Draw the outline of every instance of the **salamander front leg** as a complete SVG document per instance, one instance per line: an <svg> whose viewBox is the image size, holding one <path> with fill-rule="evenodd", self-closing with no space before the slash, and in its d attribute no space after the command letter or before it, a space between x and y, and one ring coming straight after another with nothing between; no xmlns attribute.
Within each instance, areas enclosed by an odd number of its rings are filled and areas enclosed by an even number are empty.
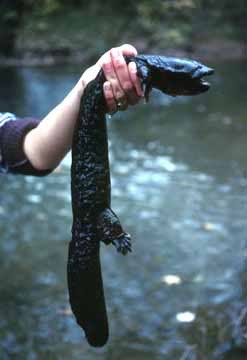
<svg viewBox="0 0 247 360"><path fill-rule="evenodd" d="M131 252L131 238L129 234L124 231L122 227L119 219L115 213L109 208L105 208L100 214L98 221L97 229L99 234L99 238L107 245L111 243L116 247L117 251L125 255L129 252Z"/></svg>
<svg viewBox="0 0 247 360"><path fill-rule="evenodd" d="M143 63L143 65L138 67L138 74L140 78L142 89L144 92L144 97L147 104L149 100L149 96L152 90L152 81L151 72L149 68L145 65Z"/></svg>

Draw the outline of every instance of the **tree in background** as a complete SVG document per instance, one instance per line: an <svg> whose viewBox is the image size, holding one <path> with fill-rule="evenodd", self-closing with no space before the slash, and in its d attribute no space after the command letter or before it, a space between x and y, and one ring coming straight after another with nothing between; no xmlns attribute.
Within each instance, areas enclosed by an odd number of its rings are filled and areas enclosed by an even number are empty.
<svg viewBox="0 0 247 360"><path fill-rule="evenodd" d="M0 0L0 40L1 52L6 55L9 55L13 53L15 42L16 35L20 24L22 15L25 7L25 2L21 0L10 0L12 1L4 0Z"/></svg>
<svg viewBox="0 0 247 360"><path fill-rule="evenodd" d="M29 24L32 18L30 29L35 33L39 33L39 26L42 22L43 32L45 27L51 31L52 27L45 26L53 23L53 16L60 17L60 23L64 23L64 16L73 12L81 13L81 20L78 25L73 27L73 31L84 34L86 29L97 27L98 19L104 17L99 26L104 26L105 35L109 35L106 43L111 46L109 42L111 29L110 25L108 33L106 23L110 20L116 31L114 42L118 39L122 42L122 34L131 41L136 38L144 39L148 47L164 46L184 46L189 50L197 40L205 39L219 35L228 38L236 38L247 43L247 28L246 24L247 12L247 0L241 0L195 0L127 0L123 2L112 0L104 0L103 6L101 0L94 0L90 2L86 0L0 0L0 51L8 56L14 51L16 37L23 21L23 25ZM66 33L57 32L60 37L66 39ZM71 33L71 40L76 36ZM51 46L59 45L59 41ZM73 44L73 41L68 42Z"/></svg>

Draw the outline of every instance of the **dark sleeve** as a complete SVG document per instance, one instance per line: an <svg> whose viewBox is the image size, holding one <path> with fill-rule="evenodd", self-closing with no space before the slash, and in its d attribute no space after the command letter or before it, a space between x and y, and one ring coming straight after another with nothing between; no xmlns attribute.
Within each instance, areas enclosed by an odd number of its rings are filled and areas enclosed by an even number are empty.
<svg viewBox="0 0 247 360"><path fill-rule="evenodd" d="M7 172L18 174L38 176L44 176L48 174L52 171L51 169L47 170L39 170L34 168L28 159L27 159L23 150L23 141L26 134L31 130L37 126L39 122L37 119L29 118L25 118L21 119L18 119L14 121L7 121L0 129L0 142L1 164L2 168Z"/></svg>

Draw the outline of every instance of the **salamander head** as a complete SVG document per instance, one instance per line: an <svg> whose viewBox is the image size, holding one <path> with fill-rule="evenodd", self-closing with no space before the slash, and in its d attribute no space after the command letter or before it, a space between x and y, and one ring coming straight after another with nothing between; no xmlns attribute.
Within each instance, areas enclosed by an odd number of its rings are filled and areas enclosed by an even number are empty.
<svg viewBox="0 0 247 360"><path fill-rule="evenodd" d="M152 87L156 88L165 93L169 95L175 96L180 95L194 95L202 93L208 90L211 85L202 78L204 77L213 74L214 70L196 61L181 59L172 58L159 56L157 61L155 65L150 64L151 66L151 83Z"/></svg>

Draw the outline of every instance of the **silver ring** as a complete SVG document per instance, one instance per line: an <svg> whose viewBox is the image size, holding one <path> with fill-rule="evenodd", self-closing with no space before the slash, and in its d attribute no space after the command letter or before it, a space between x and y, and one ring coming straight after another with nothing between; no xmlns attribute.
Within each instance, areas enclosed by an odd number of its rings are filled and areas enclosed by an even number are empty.
<svg viewBox="0 0 247 360"><path fill-rule="evenodd" d="M117 110L123 110L124 106L124 104L120 101L118 101L117 104Z"/></svg>

